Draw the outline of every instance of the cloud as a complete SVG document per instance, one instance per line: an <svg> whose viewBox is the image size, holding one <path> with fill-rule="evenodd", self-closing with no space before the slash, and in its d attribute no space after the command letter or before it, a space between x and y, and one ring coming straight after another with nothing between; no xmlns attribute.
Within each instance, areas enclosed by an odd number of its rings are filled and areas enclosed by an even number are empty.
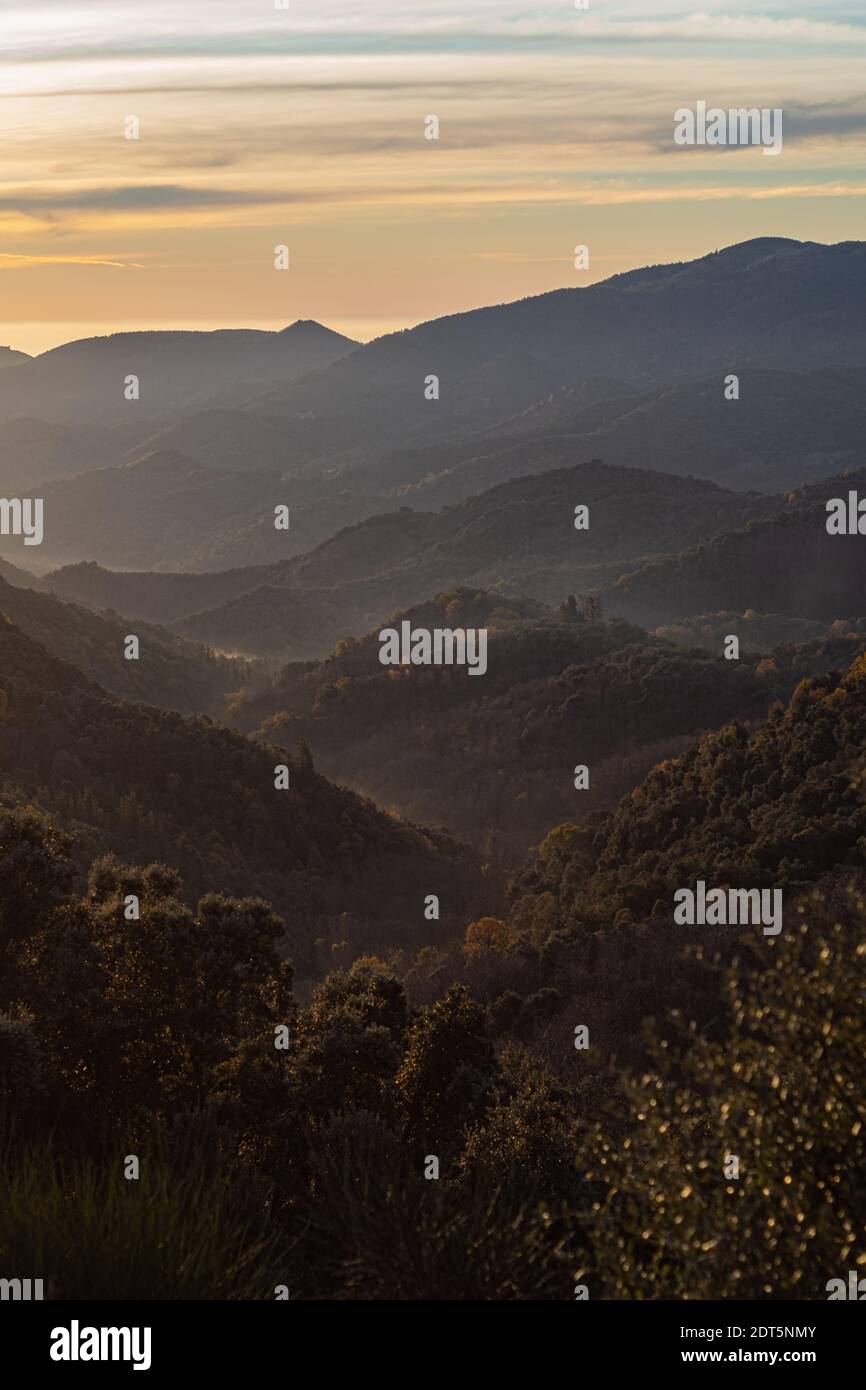
<svg viewBox="0 0 866 1390"><path fill-rule="evenodd" d="M25 192L0 195L0 209L32 214L87 210L120 211L142 211L161 209L258 205L290 201L305 195L280 193L263 190L200 189L168 184L164 185L137 185L103 188L86 188L65 192Z"/></svg>
<svg viewBox="0 0 866 1390"><path fill-rule="evenodd" d="M136 262L108 260L90 256L60 255L36 255L28 253L14 253L2 252L0 256L0 269L15 269L27 267L47 265L68 265L91 266L125 269L143 269L142 265Z"/></svg>
<svg viewBox="0 0 866 1390"><path fill-rule="evenodd" d="M705 185L701 186L671 185L639 188L622 186L617 187L583 186L579 192L581 204L589 206L720 201L758 201L773 200L859 198L866 197L866 181L858 182L817 183L766 185Z"/></svg>

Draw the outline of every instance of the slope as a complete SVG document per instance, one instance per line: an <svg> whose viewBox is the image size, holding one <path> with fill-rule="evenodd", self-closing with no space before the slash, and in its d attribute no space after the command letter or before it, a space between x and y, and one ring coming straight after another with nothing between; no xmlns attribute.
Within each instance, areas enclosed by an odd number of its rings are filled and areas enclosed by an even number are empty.
<svg viewBox="0 0 866 1390"><path fill-rule="evenodd" d="M307 755L290 760L290 790L275 790L274 767L283 757L205 719L196 720L116 699L5 621L0 624L0 775L6 800L35 802L78 833L81 861L110 850L131 863L165 862L179 869L192 896L214 889L265 896L286 919L288 946L302 970L311 968L316 939L350 938L356 946L384 947L424 931L424 895L439 892L444 909L436 931L456 929L471 900L467 884L468 857L450 840L409 825L398 825L371 804L317 776Z"/></svg>

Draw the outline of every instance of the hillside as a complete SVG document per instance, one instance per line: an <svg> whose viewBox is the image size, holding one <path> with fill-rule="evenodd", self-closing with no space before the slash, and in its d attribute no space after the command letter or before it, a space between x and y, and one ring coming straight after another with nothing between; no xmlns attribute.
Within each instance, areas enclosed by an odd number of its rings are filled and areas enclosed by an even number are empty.
<svg viewBox="0 0 866 1390"><path fill-rule="evenodd" d="M74 424L17 416L0 420L0 483L6 492L34 484L39 485L47 480L109 466L140 439L145 430L133 421L109 427L82 423Z"/></svg>
<svg viewBox="0 0 866 1390"><path fill-rule="evenodd" d="M782 614L759 614L750 609L742 614L729 611L697 615L656 628L654 634L663 640L689 647L700 646L717 653L721 652L726 638L731 634L738 636L741 651L767 652L776 646L791 642L809 642L828 635L827 624ZM840 621L832 630L845 629L849 625Z"/></svg>
<svg viewBox="0 0 866 1390"><path fill-rule="evenodd" d="M350 595L347 588L311 589L289 587L278 577L269 582L244 592L216 608L194 613L173 623L172 629L189 641L208 645L219 651L249 657L267 658L273 661L293 661L319 658L332 651L337 643L358 633L365 624L356 614L361 592ZM370 606L376 607L371 594Z"/></svg>
<svg viewBox="0 0 866 1390"><path fill-rule="evenodd" d="M453 929L471 903L467 856L450 838L394 822L368 802L330 784L314 772L307 756L291 759L291 789L274 790L274 766L285 758L205 719L194 720L116 699L5 621L0 624L0 782L5 802L32 801L77 832L81 861L111 850L130 863L161 861L179 869L192 897L213 889L266 897L286 920L288 947L302 973L313 968L316 938L348 940L358 949L395 944L408 936L423 941L425 894L441 893L442 920L434 925L439 936Z"/></svg>
<svg viewBox="0 0 866 1390"><path fill-rule="evenodd" d="M31 638L113 694L129 700L157 705L182 713L218 714L227 695L256 677L256 669L250 662L218 656L186 642L164 629L106 612L96 613L48 594L12 585L0 577L0 612ZM131 632L140 639L140 659L124 659L124 640Z"/></svg>
<svg viewBox="0 0 866 1390"><path fill-rule="evenodd" d="M866 806L862 791L866 737L866 656L861 654L845 669L801 681L785 706L776 706L766 721L750 732L738 722L707 736L693 752L658 767L599 827L592 845L593 872L587 881L584 864L565 862L560 885L560 900L578 915L603 902L605 914L650 915L657 901L669 925L674 891L701 878L715 885L780 887L791 892L839 866L866 869Z"/></svg>
<svg viewBox="0 0 866 1390"><path fill-rule="evenodd" d="M609 465L651 469L710 479L728 488L773 491L862 465L866 459L863 441L866 428L866 370L834 368L815 371L784 371L749 367L739 372L740 399L725 400L722 375L661 387L647 393L620 393L611 399L566 413L563 398L574 394L571 388L480 438L477 434L460 443L393 455L347 474L349 485L357 474L413 505L426 508L444 506L509 478L531 472L541 473L577 458L599 457Z"/></svg>
<svg viewBox="0 0 866 1390"><path fill-rule="evenodd" d="M173 562L180 565L202 529L246 516L253 507L271 510L283 497L278 477L270 474L247 475L217 472L173 453L152 454L138 463L49 480L40 490L44 505L44 536L38 559L58 564L92 559L122 568L145 568ZM4 555L23 562L28 550L21 538L9 536L0 541Z"/></svg>
<svg viewBox="0 0 866 1390"><path fill-rule="evenodd" d="M230 701L227 717L239 727L290 748L301 737L311 746L318 767L411 819L440 824L506 861L518 855L560 821L611 808L660 761L684 750L702 734L731 719L763 719L773 700L787 696L799 679L849 659L866 645L866 635L858 633L781 648L768 660L745 656L737 663L695 648L684 651L623 622L595 623L566 605L560 612L463 588L397 615L420 627L487 627L487 673L472 680L460 669L405 667L396 671L379 664L378 629L323 662L289 665L268 684ZM573 770L578 763L590 767L590 787L576 790Z"/></svg>
<svg viewBox="0 0 866 1390"><path fill-rule="evenodd" d="M180 453L164 450L147 454L133 462L33 482L34 489L44 502L45 536L39 551L40 562L58 565L88 561L115 568L204 571L274 563L314 547L348 522L353 523L390 504L357 498L338 489L285 480L274 472L217 469ZM6 536L0 540L4 553L26 563L28 549L20 538ZM290 506L289 529L275 529L275 506Z"/></svg>
<svg viewBox="0 0 866 1390"><path fill-rule="evenodd" d="M150 453L167 451L179 453L200 463L219 470L239 472L255 471L290 472L295 459L285 429L275 422L259 419L242 410L222 408L196 412L148 436L138 445L129 451L129 460L134 461Z"/></svg>
<svg viewBox="0 0 866 1390"><path fill-rule="evenodd" d="M0 576L6 583L17 587L21 587L38 589L42 587L42 580L31 572L12 564L4 559L0 559Z"/></svg>
<svg viewBox="0 0 866 1390"><path fill-rule="evenodd" d="M791 496L778 514L721 534L681 553L648 562L599 589L601 599L607 610L652 628L697 614L728 610L783 614L824 623L858 617L863 613L866 578L866 550L861 536L830 536L826 529L826 500L859 489L864 496L866 468L830 479Z"/></svg>
<svg viewBox="0 0 866 1390"><path fill-rule="evenodd" d="M666 942L677 930L673 923L673 893L701 879L714 887L782 888L783 920L791 931L791 904L797 892L833 873L849 874L866 869L866 803L863 797L863 749L866 745L866 655L858 644L826 647L827 668L796 683L786 703L776 702L766 719L752 728L737 720L711 733L677 758L663 760L610 814L559 827L514 887L513 923L525 932L543 923L545 932L620 929L649 919ZM715 944L737 945L737 930L702 928ZM641 949L653 949L650 936ZM842 901L833 912L845 913Z"/></svg>
<svg viewBox="0 0 866 1390"><path fill-rule="evenodd" d="M259 654L281 650L280 638L293 633L302 593L318 606L329 600L340 616L338 636L359 635L396 608L419 603L440 590L465 585L557 603L569 593L589 590L639 564L642 557L668 552L778 510L780 499L725 491L708 482L638 470L614 469L595 460L536 476L514 480L434 514L404 508L343 530L327 542L273 570L265 588L249 591L217 608L182 620L177 628L183 635L224 649ZM589 507L589 528L575 530L575 507ZM321 645L309 655L322 655L335 628L328 623Z"/></svg>
<svg viewBox="0 0 866 1390"><path fill-rule="evenodd" d="M58 595L96 609L115 609L130 617L158 623L166 623L225 602L248 589L258 587L269 578L269 571L254 567L203 574L111 571L93 562L82 562L49 572L39 584L43 588ZM12 568L0 560L0 572L12 582L19 582L6 572Z"/></svg>

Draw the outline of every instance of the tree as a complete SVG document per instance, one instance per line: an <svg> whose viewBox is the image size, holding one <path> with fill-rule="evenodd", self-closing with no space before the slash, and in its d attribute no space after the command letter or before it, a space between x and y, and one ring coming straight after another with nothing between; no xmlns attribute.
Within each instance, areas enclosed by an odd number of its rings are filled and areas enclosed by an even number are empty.
<svg viewBox="0 0 866 1390"><path fill-rule="evenodd" d="M405 1059L396 1080L402 1108L412 1136L428 1152L439 1156L460 1151L465 1127L482 1119L492 1099L493 1089L501 1076L490 1034L490 1025L486 1010L472 999L466 986L456 985L416 1019L410 1030Z"/></svg>
<svg viewBox="0 0 866 1390"><path fill-rule="evenodd" d="M468 924L465 932L463 950L467 959L477 959L488 953L502 955L508 952L518 941L518 934L512 926L495 917L486 916Z"/></svg>
<svg viewBox="0 0 866 1390"><path fill-rule="evenodd" d="M850 881L837 894L818 888L811 890L799 928L765 943L766 956L730 966L725 983L731 1033L720 1042L684 1025L683 1049L660 1043L653 1072L625 1082L624 1097L630 1117L627 1145L615 1126L596 1124L581 1161L600 1196L588 1216L594 1237L590 1269L596 1296L615 1298L826 1298L826 1282L866 1262L866 1193L861 1179L866 1163L866 1104L863 1087L866 1025L862 1002L866 988L866 919L861 882Z"/></svg>

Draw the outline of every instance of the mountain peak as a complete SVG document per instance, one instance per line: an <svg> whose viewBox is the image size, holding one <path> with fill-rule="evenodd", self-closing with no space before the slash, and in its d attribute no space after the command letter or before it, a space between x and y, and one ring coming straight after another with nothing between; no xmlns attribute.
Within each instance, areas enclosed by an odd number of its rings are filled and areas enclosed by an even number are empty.
<svg viewBox="0 0 866 1390"><path fill-rule="evenodd" d="M303 337L308 339L324 337L331 340L339 340L345 343L360 346L356 341L345 336L312 319L299 319L279 331L279 336L284 338L290 335L294 337Z"/></svg>
<svg viewBox="0 0 866 1390"><path fill-rule="evenodd" d="M32 360L29 354L17 350L8 345L0 346L0 369L20 363L26 362Z"/></svg>

